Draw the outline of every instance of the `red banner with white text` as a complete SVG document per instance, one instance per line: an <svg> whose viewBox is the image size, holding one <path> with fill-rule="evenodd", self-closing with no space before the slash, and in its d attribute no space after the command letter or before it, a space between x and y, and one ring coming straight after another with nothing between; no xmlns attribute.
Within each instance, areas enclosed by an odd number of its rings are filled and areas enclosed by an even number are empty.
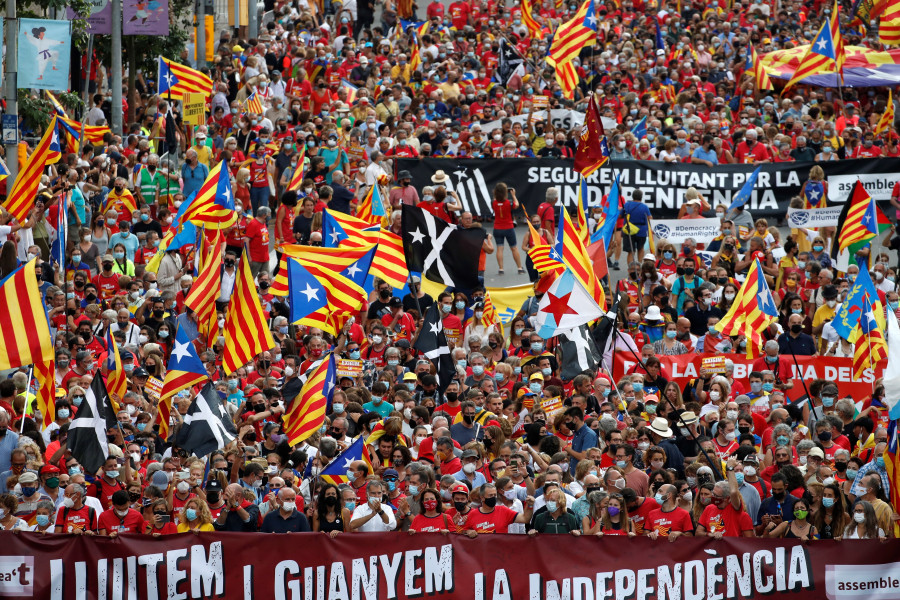
<svg viewBox="0 0 900 600"><path fill-rule="evenodd" d="M853 374L852 359L843 357L798 356L796 364L790 364L794 386L787 394L792 400L802 397L805 393L801 378L808 384L817 379L826 379L834 382L838 385L839 397L852 396L856 402L871 396L875 380L881 377L887 361L878 362L876 369L864 369L861 379L854 379ZM703 359L715 354L690 353L676 356L657 355L662 365L663 376L668 380L674 381L682 388L697 376ZM613 373L616 380L630 371L638 363L635 355L629 352L619 351L614 354ZM756 359L746 359L743 354L730 354L726 357L734 362L734 380L746 382ZM749 384L743 386L749 390Z"/></svg>
<svg viewBox="0 0 900 600"><path fill-rule="evenodd" d="M442 534L342 534L333 539L323 534L269 534L215 533L183 534L157 538L129 535L113 538L2 532L0 536L0 598L39 598L43 600L188 600L212 598L235 600L402 600L426 597L473 600L692 600L787 598L802 600L896 600L900 595L900 541L815 541L804 544L796 540L681 538L672 543L660 540L541 534L534 538L509 535L481 535L475 539Z"/></svg>

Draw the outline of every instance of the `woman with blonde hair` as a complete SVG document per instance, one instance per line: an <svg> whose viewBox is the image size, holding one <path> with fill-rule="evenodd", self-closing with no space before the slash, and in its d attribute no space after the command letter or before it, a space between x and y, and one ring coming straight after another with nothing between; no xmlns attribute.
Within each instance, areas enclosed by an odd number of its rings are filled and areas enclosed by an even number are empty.
<svg viewBox="0 0 900 600"><path fill-rule="evenodd" d="M248 168L244 167L240 167L235 175L234 198L236 202L240 201L244 207L251 206L250 187L249 182L250 176L250 172Z"/></svg>
<svg viewBox="0 0 900 600"><path fill-rule="evenodd" d="M214 531L211 513L206 502L196 496L188 499L181 511L179 521L177 528L177 533L191 532L196 533Z"/></svg>

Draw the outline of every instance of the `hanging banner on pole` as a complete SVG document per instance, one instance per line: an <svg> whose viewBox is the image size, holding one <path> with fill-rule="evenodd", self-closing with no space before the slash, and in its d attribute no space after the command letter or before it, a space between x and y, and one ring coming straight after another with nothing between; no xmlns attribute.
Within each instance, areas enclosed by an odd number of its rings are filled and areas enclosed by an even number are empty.
<svg viewBox="0 0 900 600"><path fill-rule="evenodd" d="M123 0L123 35L144 35L165 36L169 35L169 13L168 0Z"/></svg>
<svg viewBox="0 0 900 600"><path fill-rule="evenodd" d="M20 19L18 35L18 87L66 91L69 87L69 75L71 44L71 21L28 19Z"/></svg>
<svg viewBox="0 0 900 600"><path fill-rule="evenodd" d="M91 10L89 14L81 16L70 8L67 8L67 19L72 20L79 18L84 18L87 23L86 33L98 35L110 35L112 30L112 20L111 16L112 8L110 0L89 0Z"/></svg>

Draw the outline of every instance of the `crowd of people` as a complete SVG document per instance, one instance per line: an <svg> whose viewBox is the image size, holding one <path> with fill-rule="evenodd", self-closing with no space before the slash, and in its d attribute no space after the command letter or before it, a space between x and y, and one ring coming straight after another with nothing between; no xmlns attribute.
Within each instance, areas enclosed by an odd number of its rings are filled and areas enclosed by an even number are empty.
<svg viewBox="0 0 900 600"><path fill-rule="evenodd" d="M502 244L509 244L517 268L538 279L515 234L520 199L499 186L490 216L467 214L441 172L419 189L393 161L416 157L572 158L580 133L541 118L511 119L538 106L582 110L589 91L597 94L604 115L620 124L609 135L612 159L720 164L863 158L900 155L895 132L872 133L888 96L880 90L802 88L786 99L758 89L745 61L748 42L763 53L810 41L830 6L822 1L757 2L669 4L633 1L599 3L597 44L581 52L575 98L566 99L545 61L553 25L578 11L576 3L538 3L534 12L546 35L534 37L522 22L522 6L488 1L440 3L384 2L376 25L374 2L326 3L316 15L306 3L275 2L275 17L255 40L241 30L220 32L210 73L214 86L206 125L172 130L164 115L181 108L156 94L152 77L138 73L134 123L51 166L26 223L0 210L0 277L35 258L55 344L56 419L46 428L34 412L27 368L0 380L0 529L105 536L196 531L324 532L330 535L375 531L649 536L673 541L680 536L865 539L894 537L898 513L889 500L887 411L880 379L860 406L832 380L808 381L808 401L798 404L790 355L854 356L854 347L829 324L861 269L869 269L886 310L900 312L891 233L842 273L828 255L835 231L796 229L788 236L743 206L729 211L689 189L679 217L718 216L722 232L710 244L656 242L656 255L647 252L647 209L638 190L624 190L624 212L635 231L618 230L610 249L610 267L626 252L625 277L610 280L607 297L623 292L614 347L635 357L637 366L614 376L605 360L570 379L561 379L559 346L536 333L539 292L504 326L482 323L486 288L448 290L432 298L414 276L405 295L378 279L357 319L336 335L289 322L286 300L270 293L277 267L270 251L288 243L322 245L322 209L351 214L373 186L379 186L392 231L400 233L403 207L418 206L452 223L494 228L484 245L503 271ZM207 456L193 456L173 442L197 388L175 397L168 440L159 437L159 391L179 327L198 328L184 302L196 280L194 246L167 251L155 270L148 268L179 207L220 161L231 171L238 221L227 233L217 320L222 327L244 245L276 345L227 377L222 366L223 340L195 339L195 346L238 433L235 441ZM115 428L108 429L109 457L98 472L86 472L66 446L70 428L95 377L107 375L107 335L118 345L128 382ZM323 425L300 445L286 441L283 388L329 351L366 367L360 377L341 377ZM737 378L730 356L746 353L746 339L717 331L754 259L759 257L780 314L747 378ZM452 347L454 379L439 382L435 365L414 348L425 310L437 303L446 330L461 332ZM702 372L684 385L672 380L658 357L710 352L726 357L722 372ZM531 221L544 242L555 236L559 190L552 190ZM101 68L86 124L103 125L111 121ZM362 436L366 455L327 480L318 475ZM507 81L496 81L503 39L527 60ZM61 209L68 217L64 265L50 253ZM812 168L804 192L826 188L821 167ZM423 35L401 24L418 16L431 22ZM823 206L807 192L790 205ZM849 41L874 47L873 36L851 36ZM598 207L586 215L592 228L603 215ZM298 168L304 173L299 189L288 189ZM667 49L657 49L656 19ZM646 134L631 133L646 116Z"/></svg>

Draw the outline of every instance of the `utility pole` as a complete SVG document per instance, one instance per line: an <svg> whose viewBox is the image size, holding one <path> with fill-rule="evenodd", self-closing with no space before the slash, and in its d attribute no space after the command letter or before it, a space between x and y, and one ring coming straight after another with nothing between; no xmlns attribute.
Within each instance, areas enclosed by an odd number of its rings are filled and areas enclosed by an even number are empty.
<svg viewBox="0 0 900 600"><path fill-rule="evenodd" d="M17 56L18 26L16 0L6 0L6 18L5 22L6 28L6 99L7 103L6 114L13 115L18 119L17 92ZM18 172L18 143L6 144L6 163L9 171L8 184L8 190L12 190L12 184L15 180Z"/></svg>
<svg viewBox="0 0 900 600"><path fill-rule="evenodd" d="M196 56L196 68L200 70L206 67L206 35L207 37L205 15L206 17L206 0L196 0L195 5L195 12L197 20L197 35L195 40Z"/></svg>
<svg viewBox="0 0 900 600"><path fill-rule="evenodd" d="M248 39L258 39L260 3L256 0L248 0L249 18Z"/></svg>
<svg viewBox="0 0 900 600"><path fill-rule="evenodd" d="M112 33L111 37L112 45L111 50L112 90L111 111L112 121L111 126L113 133L124 137L123 126L122 101L122 10L121 0L111 0L111 7Z"/></svg>

